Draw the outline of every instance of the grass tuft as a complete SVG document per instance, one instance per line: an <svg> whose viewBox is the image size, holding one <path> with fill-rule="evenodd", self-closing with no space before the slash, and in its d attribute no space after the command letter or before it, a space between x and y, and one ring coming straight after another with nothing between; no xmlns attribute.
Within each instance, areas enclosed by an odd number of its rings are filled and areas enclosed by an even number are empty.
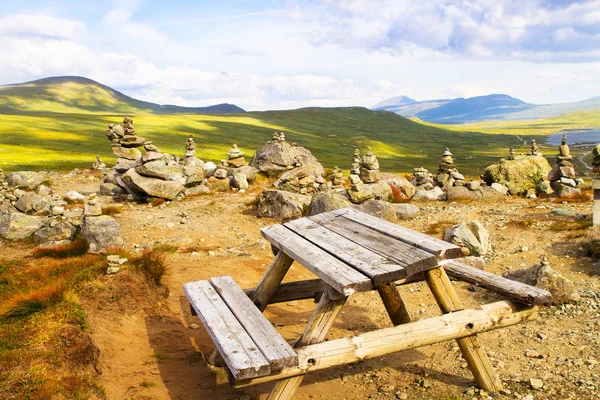
<svg viewBox="0 0 600 400"><path fill-rule="evenodd" d="M136 257L131 260L131 265L135 268L141 270L154 284L159 285L161 284L161 280L167 270L166 261L166 255L149 249L144 251L141 255Z"/></svg>
<svg viewBox="0 0 600 400"><path fill-rule="evenodd" d="M446 230L451 227L459 223L459 222L455 220L443 219L445 220L440 220L436 222L429 224L424 232L430 235L444 235Z"/></svg>
<svg viewBox="0 0 600 400"><path fill-rule="evenodd" d="M174 253L178 251L180 247L172 244L158 244L154 246L153 245L152 250L156 252L169 253Z"/></svg>
<svg viewBox="0 0 600 400"><path fill-rule="evenodd" d="M78 237L72 242L68 244L55 246L46 248L36 248L33 255L37 258L47 257L54 258L68 258L81 256L87 253L89 249L89 244L86 239L80 236Z"/></svg>
<svg viewBox="0 0 600 400"><path fill-rule="evenodd" d="M554 221L554 223L550 225L549 230L554 231L582 231L581 237L585 233L584 231L588 228L592 226L592 220L561 220L559 221Z"/></svg>
<svg viewBox="0 0 600 400"><path fill-rule="evenodd" d="M25 317L43 310L51 306L60 302L63 298L66 289L66 285L64 281L57 281L38 289L12 297L7 304L3 307L4 311L0 315L4 318Z"/></svg>
<svg viewBox="0 0 600 400"><path fill-rule="evenodd" d="M593 196L591 191L583 191L581 192L569 197L557 199L557 201L569 203L588 203L592 201Z"/></svg>
<svg viewBox="0 0 600 400"><path fill-rule="evenodd" d="M102 214L105 215L109 215L109 216L118 214L122 212L123 208L122 206L113 205L109 205L107 206L102 206Z"/></svg>

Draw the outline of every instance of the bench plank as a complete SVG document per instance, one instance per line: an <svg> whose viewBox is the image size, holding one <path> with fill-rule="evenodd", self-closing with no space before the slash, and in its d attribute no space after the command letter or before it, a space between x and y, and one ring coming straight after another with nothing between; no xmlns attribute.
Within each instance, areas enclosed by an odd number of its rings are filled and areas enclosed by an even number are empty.
<svg viewBox="0 0 600 400"><path fill-rule="evenodd" d="M293 259L298 262L344 296L348 296L356 292L371 290L373 286L371 279L290 230L281 225L273 225L268 227L261 229L261 233L267 240Z"/></svg>
<svg viewBox="0 0 600 400"><path fill-rule="evenodd" d="M460 247L444 241L410 229L381 219L350 208L345 208L326 213L326 214L339 216L356 222L382 233L433 254L440 258L447 259L462 257L464 256Z"/></svg>
<svg viewBox="0 0 600 400"><path fill-rule="evenodd" d="M444 263L443 267L446 271L449 277L476 285L484 288L501 295L515 302L528 305L539 305L552 303L552 295L546 290L508 279L498 275L478 269L456 261Z"/></svg>
<svg viewBox="0 0 600 400"><path fill-rule="evenodd" d="M438 263L437 257L427 252L407 244L378 231L351 220L330 215L326 213L310 217L310 219L330 230L352 241L356 244L366 248L387 258L403 267L408 276L436 267Z"/></svg>
<svg viewBox="0 0 600 400"><path fill-rule="evenodd" d="M208 281L196 281L183 284L185 294L201 320L206 330L215 344L232 374L236 380L247 379L268 375L271 371L270 364L258 349L252 340L221 298Z"/></svg>
<svg viewBox="0 0 600 400"><path fill-rule="evenodd" d="M269 362L272 371L278 371L284 368L295 366L298 364L297 354L260 311L231 277L227 276L210 278L210 282L265 357Z"/></svg>
<svg viewBox="0 0 600 400"><path fill-rule="evenodd" d="M398 280L406 277L406 272L403 267L376 253L368 249L358 245L354 242L322 226L307 218L301 218L283 225L292 230L309 241L358 270L373 280L374 286L378 286L384 283Z"/></svg>

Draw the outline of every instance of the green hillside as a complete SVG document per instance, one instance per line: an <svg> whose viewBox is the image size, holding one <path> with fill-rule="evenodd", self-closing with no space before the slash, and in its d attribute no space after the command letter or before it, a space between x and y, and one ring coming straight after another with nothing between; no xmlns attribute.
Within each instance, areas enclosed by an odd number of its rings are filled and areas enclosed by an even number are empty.
<svg viewBox="0 0 600 400"><path fill-rule="evenodd" d="M111 96L100 86L87 87L81 82L64 82L47 85L41 96L39 88L31 89L23 88L20 95L5 96L0 89L0 104L20 104L28 110L20 113L7 112L0 108L0 167L6 171L24 169L68 169L76 167L89 167L98 153L109 165L115 161L104 133L109 123L121 123L125 109L132 116L139 135L151 140L164 151L182 155L187 135L193 135L198 145L198 155L201 159L218 161L223 158L232 144L236 142L249 158L257 148L270 139L274 130L284 131L288 140L309 148L325 167L338 166L346 170L350 168L353 150L357 147L363 151L371 150L378 156L382 169L387 171L410 172L413 167L422 166L434 171L445 147L451 147L459 170L472 176L478 176L486 166L506 154L508 145L520 143L514 136L499 134L491 135L473 132L459 132L423 125L385 111L371 111L365 108L309 108L296 110L256 112L222 115L208 115L192 114L160 115L147 108L138 107ZM71 97L77 100L71 102L64 100Z"/></svg>

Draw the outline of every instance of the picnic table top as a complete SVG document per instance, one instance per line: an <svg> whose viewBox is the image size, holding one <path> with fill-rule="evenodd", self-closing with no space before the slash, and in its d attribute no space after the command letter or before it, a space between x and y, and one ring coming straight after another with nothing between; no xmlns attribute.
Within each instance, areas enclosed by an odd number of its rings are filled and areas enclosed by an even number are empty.
<svg viewBox="0 0 600 400"><path fill-rule="evenodd" d="M351 208L344 208L309 217L305 217L283 224L272 225L261 230L262 235L275 246L316 275L331 287L346 296L359 291L367 291L383 284L403 279L438 266L440 259L450 259L464 256L461 249L455 245L386 221Z"/></svg>

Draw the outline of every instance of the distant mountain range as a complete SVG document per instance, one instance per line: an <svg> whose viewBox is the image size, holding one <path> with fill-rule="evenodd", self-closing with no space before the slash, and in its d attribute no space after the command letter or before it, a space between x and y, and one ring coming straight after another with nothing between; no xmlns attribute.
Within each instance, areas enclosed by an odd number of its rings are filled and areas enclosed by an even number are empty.
<svg viewBox="0 0 600 400"><path fill-rule="evenodd" d="M405 96L394 97L381 102L372 107L373 110L384 110L396 113L405 117L415 117L428 122L447 124L452 124L490 120L510 120L535 119L561 115L568 112L595 109L600 109L600 96L579 102L541 105L531 104L504 94L492 94L490 95L464 98L417 101Z"/></svg>
<svg viewBox="0 0 600 400"><path fill-rule="evenodd" d="M76 76L63 76L59 77L53 77L17 84L0 86L0 113L14 114L51 113L141 113L164 114L223 114L242 113L246 111L235 105L226 103L202 107L184 107L172 105L161 105L135 99L109 87L87 78Z"/></svg>

